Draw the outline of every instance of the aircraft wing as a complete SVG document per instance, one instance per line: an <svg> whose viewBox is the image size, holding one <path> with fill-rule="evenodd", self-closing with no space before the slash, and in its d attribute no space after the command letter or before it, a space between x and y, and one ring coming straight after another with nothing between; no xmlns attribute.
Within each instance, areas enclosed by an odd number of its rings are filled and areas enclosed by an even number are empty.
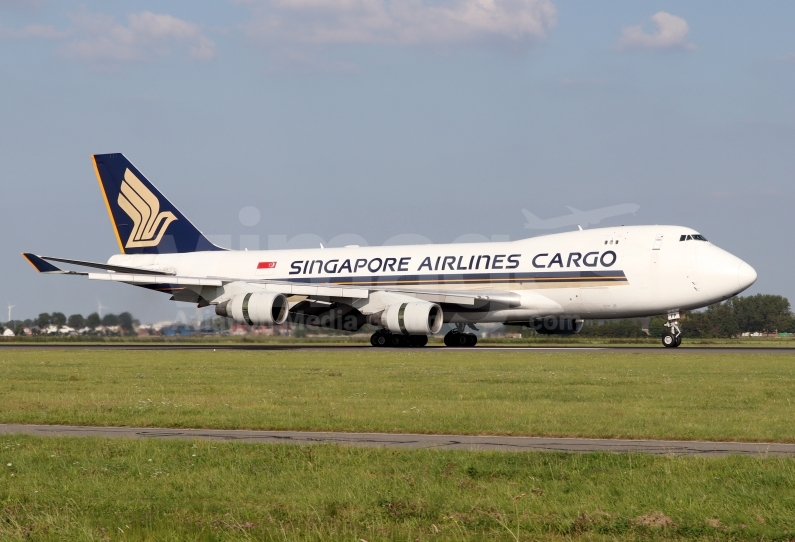
<svg viewBox="0 0 795 542"><path fill-rule="evenodd" d="M64 271L47 262L47 260L87 267L122 273L130 273L160 275L174 275L174 273L159 270L136 268L85 261L60 258L56 257L35 255L30 253L23 253L23 255L39 272L43 272L67 274L74 274L74 272ZM43 271L39 270L40 266L57 271ZM86 273L76 273L80 275Z"/></svg>
<svg viewBox="0 0 795 542"><path fill-rule="evenodd" d="M519 306L520 298L517 294L509 292L457 291L434 290L403 288L378 288L374 287L364 288L352 288L329 284L308 285L277 281L257 281L250 283L263 285L266 290L290 296L305 296L312 299L356 300L369 298L370 294L376 291L383 291L408 294L426 301L462 305L472 305L490 302L503 304L509 306ZM231 278L210 278L171 276L139 275L123 273L88 273L89 280L103 280L119 282L147 287L160 291L171 293L176 296L176 300L183 300L177 293L191 290L197 293L206 287L218 287L234 282L249 282Z"/></svg>
<svg viewBox="0 0 795 542"><path fill-rule="evenodd" d="M43 273L87 276L89 280L100 280L126 283L173 294L175 300L193 300L203 288L217 288L233 282L247 282L264 286L266 290L290 296L304 296L311 298L349 300L367 299L372 292L381 291L407 294L429 302L454 304L470 306L489 302L502 304L511 307L520 305L520 297L513 292L487 291L436 290L421 288L401 288L372 286L365 288L359 287L353 288L329 283L305 284L298 284L287 281L267 280L248 281L232 277L192 277L146 269L135 268L60 258L40 256L29 253L22 254L36 270ZM54 261L107 270L111 273L88 273L62 270L46 260Z"/></svg>
<svg viewBox="0 0 795 542"><path fill-rule="evenodd" d="M328 283L324 283L309 285L292 283L284 281L258 281L255 283L264 284L267 291L272 291L286 295L298 295L317 298L367 299L371 293L379 291L409 294L423 300L438 303L447 303L463 305L474 305L479 303L494 302L517 307L521 301L517 294L510 292L488 291L436 290L420 288L371 287L363 288L351 288Z"/></svg>
<svg viewBox="0 0 795 542"><path fill-rule="evenodd" d="M220 287L226 282L219 279L211 279L196 277L185 277L173 275L139 275L127 273L87 273L89 280L100 280L113 281L139 285L157 285L164 284L184 286L195 286L202 287L206 286L215 287Z"/></svg>

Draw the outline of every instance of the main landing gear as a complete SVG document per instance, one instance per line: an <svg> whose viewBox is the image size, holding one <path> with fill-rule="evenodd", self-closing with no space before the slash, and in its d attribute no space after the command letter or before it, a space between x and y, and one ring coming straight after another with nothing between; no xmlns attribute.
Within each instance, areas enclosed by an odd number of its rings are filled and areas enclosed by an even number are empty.
<svg viewBox="0 0 795 542"><path fill-rule="evenodd" d="M662 342L665 347L676 347L680 346L682 339L682 335L679 326L679 319L680 317L679 312L672 312L668 314L668 322L664 326L671 329L662 334Z"/></svg>
<svg viewBox="0 0 795 542"><path fill-rule="evenodd" d="M471 333L466 333L465 330L467 326L473 327L471 328L477 331L473 324L459 324L455 324L456 328L447 333L444 338L444 344L449 347L474 347L477 343L477 336Z"/></svg>
<svg viewBox="0 0 795 542"><path fill-rule="evenodd" d="M385 329L380 329L371 336L370 341L372 346L381 347L422 347L426 345L428 341L428 337L424 335L410 335L394 334Z"/></svg>
<svg viewBox="0 0 795 542"><path fill-rule="evenodd" d="M372 346L381 347L422 347L427 345L429 338L425 335L406 335L393 333L386 329L379 329L371 336L370 341ZM455 324L456 328L447 333L444 338L444 345L451 347L474 347L477 343L477 336L472 333L466 333L464 329L468 326L477 331L473 324Z"/></svg>

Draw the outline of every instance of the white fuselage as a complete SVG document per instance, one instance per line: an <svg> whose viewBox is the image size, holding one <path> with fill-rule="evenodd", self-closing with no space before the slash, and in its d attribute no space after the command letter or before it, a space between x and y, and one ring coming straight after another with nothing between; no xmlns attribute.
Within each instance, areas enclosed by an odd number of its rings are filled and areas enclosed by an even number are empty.
<svg viewBox="0 0 795 542"><path fill-rule="evenodd" d="M352 304L366 315L381 310L396 297L410 296L419 291L503 292L513 293L522 300L509 306L485 303L471 307L445 310L445 322L514 322L547 315L587 318L613 318L645 316L701 307L730 298L752 285L757 273L742 260L708 242L699 240L680 240L680 236L697 235L692 229L678 226L629 226L575 231L499 243L358 247L262 251L221 251L152 255L116 255L109 259L110 264L172 272L184 277L221 278L254 285L269 282L366 288L375 293ZM223 286L205 295L212 304L228 294Z"/></svg>

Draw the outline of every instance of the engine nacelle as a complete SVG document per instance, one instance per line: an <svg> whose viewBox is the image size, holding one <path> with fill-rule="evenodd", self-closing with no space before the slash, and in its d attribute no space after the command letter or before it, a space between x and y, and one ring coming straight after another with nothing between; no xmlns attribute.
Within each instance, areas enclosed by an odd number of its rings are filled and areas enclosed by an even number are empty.
<svg viewBox="0 0 795 542"><path fill-rule="evenodd" d="M415 302L401 303L388 306L385 310L371 316L370 323L383 327L396 334L415 335L428 335L438 333L443 324L443 312L440 306L431 302Z"/></svg>
<svg viewBox="0 0 795 542"><path fill-rule="evenodd" d="M544 318L537 318L532 320L529 327L533 328L538 334L553 335L578 334L582 330L585 320L573 318L566 318L553 316L549 316Z"/></svg>
<svg viewBox="0 0 795 542"><path fill-rule="evenodd" d="M289 311L288 301L283 294L268 292L259 292L238 295L223 303L216 305L216 314L232 318L236 322L240 324L257 325L268 325L281 324L286 321Z"/></svg>

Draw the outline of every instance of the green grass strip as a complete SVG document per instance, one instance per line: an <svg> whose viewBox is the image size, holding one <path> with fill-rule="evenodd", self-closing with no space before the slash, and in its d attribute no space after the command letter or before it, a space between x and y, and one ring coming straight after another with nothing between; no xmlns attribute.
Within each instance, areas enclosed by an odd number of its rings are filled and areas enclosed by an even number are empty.
<svg viewBox="0 0 795 542"><path fill-rule="evenodd" d="M0 351L0 423L18 423L250 429L479 434L795 442L795 426L792 422L795 382L795 355L783 353L737 354L693 353L689 354L514 351L435 352L369 349L360 351L156 351L94 350Z"/></svg>
<svg viewBox="0 0 795 542"><path fill-rule="evenodd" d="M0 540L392 540L549 540L788 539L795 535L795 459L672 457L624 454L515 453L378 449L209 442L5 436L0 438Z"/></svg>

